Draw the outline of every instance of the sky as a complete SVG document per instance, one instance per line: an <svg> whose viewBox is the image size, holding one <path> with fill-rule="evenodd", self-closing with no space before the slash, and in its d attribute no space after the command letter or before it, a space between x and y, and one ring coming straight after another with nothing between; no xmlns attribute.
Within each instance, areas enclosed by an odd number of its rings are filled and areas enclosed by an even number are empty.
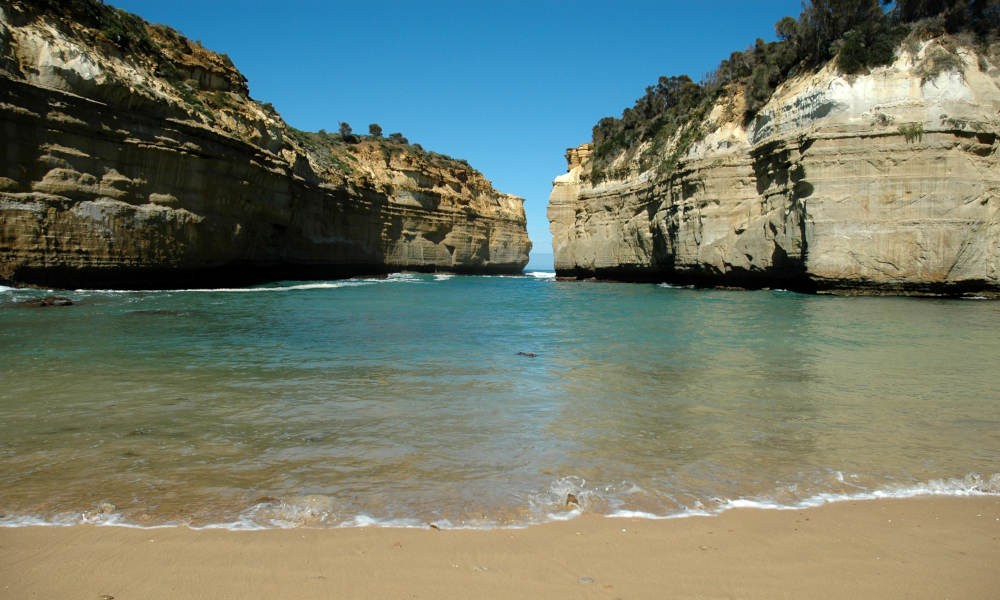
<svg viewBox="0 0 1000 600"><path fill-rule="evenodd" d="M366 134L370 123L379 123L386 134L397 131L426 149L466 159L501 191L524 197L529 237L534 241L533 262L552 252L546 209L553 178L566 171L565 149L590 140L592 126L604 116L618 116L662 76L686 74L697 81L735 50L743 50L758 37L775 40L773 24L785 15L799 16L801 0L629 1L454 1L186 0L107 0L110 4L137 14L150 22L167 24L214 51L228 54L248 80L252 98L272 104L289 124L300 129L337 131L341 121Z"/></svg>

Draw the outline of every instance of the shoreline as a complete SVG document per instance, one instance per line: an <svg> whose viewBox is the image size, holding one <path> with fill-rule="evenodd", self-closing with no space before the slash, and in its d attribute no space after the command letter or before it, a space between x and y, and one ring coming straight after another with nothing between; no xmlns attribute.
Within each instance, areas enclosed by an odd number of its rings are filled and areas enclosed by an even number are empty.
<svg viewBox="0 0 1000 600"><path fill-rule="evenodd" d="M0 529L0 598L43 597L118 598L326 598L330 597L453 598L484 597L629 598L684 597L794 598L847 597L994 598L1000 581L1000 496L949 497L925 496L916 498L845 501L804 509L733 508L718 515L658 520L590 515L518 529L466 530L379 527L270 529L254 531L194 530L184 527L146 529L85 525L63 527L31 526Z"/></svg>
<svg viewBox="0 0 1000 600"><path fill-rule="evenodd" d="M0 512L0 530L38 527L42 528L107 527L152 531L164 529L184 529L196 532L205 531L253 532L293 530L339 530L364 528L487 532L494 531L514 531L583 519L599 519L645 521L667 521L694 518L712 518L734 511L752 510L767 511L798 511L811 510L834 504L940 498L951 499L980 498L1000 498L997 487L1000 482L1000 474L995 474L986 482L973 483L951 493L920 490L898 490L894 493L876 491L853 494L835 494L821 493L801 500L795 504L782 504L766 501L739 499L724 501L713 508L687 509L667 514L624 509L608 513L596 512L569 504L525 520L475 521L454 523L447 518L427 519L416 517L378 518L362 512L338 521L329 520L310 511L308 504L290 504L291 509L302 508L309 514L304 516L255 520L251 513L278 499L261 498L265 503L249 507L233 520L212 521L183 519L159 521L148 518L148 514L140 513L138 521L129 519L119 512L117 506L109 502L100 503L97 508L75 512L64 512L50 519L34 515L22 515ZM984 491L988 487L994 491Z"/></svg>

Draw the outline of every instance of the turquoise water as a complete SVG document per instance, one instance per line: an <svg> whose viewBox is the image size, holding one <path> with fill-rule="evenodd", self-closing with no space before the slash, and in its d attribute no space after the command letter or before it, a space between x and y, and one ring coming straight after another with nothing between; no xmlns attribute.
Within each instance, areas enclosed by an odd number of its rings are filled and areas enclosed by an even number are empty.
<svg viewBox="0 0 1000 600"><path fill-rule="evenodd" d="M840 498L888 495L1000 493L1000 303L987 301L805 296L787 292L674 289L665 286L556 281L547 274L523 277L475 277L403 274L380 280L284 282L257 289L141 292L0 290L0 519L4 524L100 522L242 527L358 525L371 523L455 526L521 525L588 512L653 516L714 512L734 505L801 506ZM15 302L53 293L72 298L73 307L27 308ZM565 505L568 493L577 497L581 508Z"/></svg>

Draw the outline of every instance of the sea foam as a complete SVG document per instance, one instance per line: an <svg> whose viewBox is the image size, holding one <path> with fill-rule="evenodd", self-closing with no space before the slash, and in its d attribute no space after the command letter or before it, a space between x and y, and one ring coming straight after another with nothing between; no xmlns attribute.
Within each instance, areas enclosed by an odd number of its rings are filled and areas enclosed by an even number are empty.
<svg viewBox="0 0 1000 600"><path fill-rule="evenodd" d="M773 510L802 510L836 502L910 498L930 496L964 497L1000 495L1000 473L989 476L971 473L964 477L932 480L914 484L889 486L867 491L843 493L818 493L795 501L783 503L766 497L705 500L689 507L658 512L623 508L626 496L644 491L627 482L598 488L589 487L584 479L572 476L555 479L549 487L528 499L529 509L525 519L501 523L478 519L457 523L447 519L422 520L418 518L379 517L366 513L342 514L342 508L332 497L311 495L257 503L243 512L234 520L196 525L181 521L147 524L131 522L117 512L105 514L84 513L62 513L46 517L8 514L0 519L0 527L20 527L39 526L62 527L83 524L148 529L171 527L187 527L194 530L220 529L242 531L312 527L351 528L364 527L463 529L485 530L496 529L519 529L542 523L571 520L585 513L602 514L609 518L623 518L657 520L716 515L733 509L746 508ZM570 493L579 501L577 506L566 506L566 498Z"/></svg>
<svg viewBox="0 0 1000 600"><path fill-rule="evenodd" d="M768 498L717 499L714 508L697 507L669 513L659 514L641 511L623 510L615 511L607 516L615 518L631 518L664 519L694 516L706 516L715 515L735 508L747 508L777 510L799 510L817 507L834 502L888 499L902 499L929 496L941 496L960 497L1000 495L1000 472L987 477L973 472L961 478L937 479L926 482L907 485L895 485L868 491L862 491L846 493L818 493L791 503L781 503Z"/></svg>
<svg viewBox="0 0 1000 600"><path fill-rule="evenodd" d="M177 289L147 289L139 290L117 289L88 289L84 288L73 290L80 293L121 294L159 294L198 293L265 293L333 289L366 286L383 283L423 283L417 275L410 273L392 273L385 277L375 278L359 278L329 281L320 281L281 286L273 285L246 287L197 288ZM450 278L452 274L441 274L441 278ZM13 289L0 287L0 292Z"/></svg>

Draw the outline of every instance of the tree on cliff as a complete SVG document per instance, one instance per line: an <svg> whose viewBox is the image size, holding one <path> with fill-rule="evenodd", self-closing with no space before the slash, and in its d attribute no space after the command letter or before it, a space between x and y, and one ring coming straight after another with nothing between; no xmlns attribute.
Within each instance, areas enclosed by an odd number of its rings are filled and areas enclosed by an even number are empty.
<svg viewBox="0 0 1000 600"><path fill-rule="evenodd" d="M348 144L356 144L360 142L360 137L353 135L352 129L350 125L345 122L341 122L339 128L339 133L344 142Z"/></svg>
<svg viewBox="0 0 1000 600"><path fill-rule="evenodd" d="M381 126L377 123L373 123L368 126L370 136L377 138L383 137L382 136L383 131Z"/></svg>

